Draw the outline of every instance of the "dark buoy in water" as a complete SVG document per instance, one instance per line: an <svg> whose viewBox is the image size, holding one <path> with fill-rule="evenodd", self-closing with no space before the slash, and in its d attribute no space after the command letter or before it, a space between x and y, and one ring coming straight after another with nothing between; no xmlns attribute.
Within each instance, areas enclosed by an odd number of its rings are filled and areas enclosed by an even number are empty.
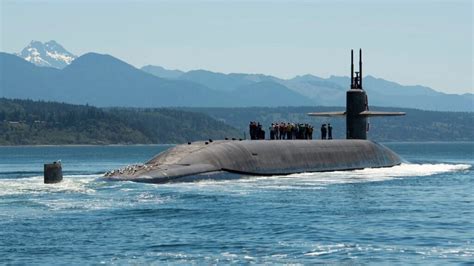
<svg viewBox="0 0 474 266"><path fill-rule="evenodd" d="M46 184L50 184L57 183L61 182L63 178L61 162L54 162L51 164L44 164L44 183Z"/></svg>

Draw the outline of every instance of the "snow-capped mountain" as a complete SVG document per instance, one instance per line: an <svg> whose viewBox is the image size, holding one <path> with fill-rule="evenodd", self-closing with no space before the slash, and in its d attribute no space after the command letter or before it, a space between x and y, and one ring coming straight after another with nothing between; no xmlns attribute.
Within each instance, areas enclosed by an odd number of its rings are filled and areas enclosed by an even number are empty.
<svg viewBox="0 0 474 266"><path fill-rule="evenodd" d="M38 66L52 67L61 69L70 64L77 57L65 49L59 44L54 40L44 43L37 41L33 41L18 54L16 55L21 57L30 62Z"/></svg>

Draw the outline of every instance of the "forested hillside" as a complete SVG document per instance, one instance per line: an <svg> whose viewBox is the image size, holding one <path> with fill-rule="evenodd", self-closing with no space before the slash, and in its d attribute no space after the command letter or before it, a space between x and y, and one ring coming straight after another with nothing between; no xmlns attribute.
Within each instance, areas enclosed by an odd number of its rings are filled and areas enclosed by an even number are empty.
<svg viewBox="0 0 474 266"><path fill-rule="evenodd" d="M202 139L232 137L237 136L238 132L233 128L221 122L215 120L204 114L168 109L101 109L95 107L60 103L25 100L11 100L0 97L0 145L65 144L137 144L160 143L178 143Z"/></svg>
<svg viewBox="0 0 474 266"><path fill-rule="evenodd" d="M240 138L247 134L249 121L260 121L267 128L273 122L311 123L315 128L315 137L319 137L319 126L323 123L332 123L334 130L334 137L345 138L345 120L341 118L319 118L306 116L308 112L341 110L341 108L324 107L230 108L185 108L173 109L99 108L88 106L26 100L11 100L0 97L0 145L66 144L139 144L162 143L181 143L189 141L209 139L222 139L226 137L235 137ZM414 109L392 108L373 108L373 110L390 111L403 111L408 114L403 117L370 118L369 138L378 141L474 141L474 113L425 111Z"/></svg>

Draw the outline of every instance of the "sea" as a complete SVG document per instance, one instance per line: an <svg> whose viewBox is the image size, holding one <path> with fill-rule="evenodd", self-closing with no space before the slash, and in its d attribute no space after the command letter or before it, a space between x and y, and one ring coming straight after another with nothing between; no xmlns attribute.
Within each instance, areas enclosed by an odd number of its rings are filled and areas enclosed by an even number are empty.
<svg viewBox="0 0 474 266"><path fill-rule="evenodd" d="M131 164L144 162L172 145L120 146L32 146L0 147L0 264L140 264L156 265L167 264L396 264L474 265L474 142L424 143L383 143L403 157L404 161L401 165L387 168L263 177L250 176L229 180L205 180L194 182L166 184L151 184L105 180L102 175L107 171ZM59 184L43 184L43 164L61 159L65 179Z"/></svg>

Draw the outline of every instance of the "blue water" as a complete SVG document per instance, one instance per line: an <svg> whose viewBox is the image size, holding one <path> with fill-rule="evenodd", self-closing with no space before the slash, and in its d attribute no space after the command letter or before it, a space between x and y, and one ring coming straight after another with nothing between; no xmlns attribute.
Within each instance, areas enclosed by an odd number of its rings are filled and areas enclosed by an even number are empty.
<svg viewBox="0 0 474 266"><path fill-rule="evenodd" d="M474 143L391 143L387 145L408 161L403 165L389 168L326 173L310 173L276 177L247 177L238 180L167 184L161 185L107 181L100 178L103 172L129 164L145 161L168 146L28 147L0 147L0 264L80 264L84 263L129 264L153 264L174 263L178 264L277 263L311 263L467 264L474 263ZM47 185L42 183L42 163L62 159L65 179L61 184Z"/></svg>

